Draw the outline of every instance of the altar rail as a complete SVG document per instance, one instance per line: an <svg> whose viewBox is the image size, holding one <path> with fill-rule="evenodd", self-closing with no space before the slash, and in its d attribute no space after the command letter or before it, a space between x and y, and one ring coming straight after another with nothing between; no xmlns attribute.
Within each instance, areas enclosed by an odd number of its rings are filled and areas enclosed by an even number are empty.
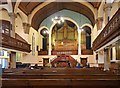
<svg viewBox="0 0 120 88"><path fill-rule="evenodd" d="M14 38L7 35L3 33L0 33L0 40L1 38L0 45L1 47L6 48L17 50L21 51L30 52L31 51L30 48L30 44L26 43Z"/></svg>
<svg viewBox="0 0 120 88"><path fill-rule="evenodd" d="M108 23L104 28L102 31L94 41L93 44L93 50L96 50L100 48L109 42L116 37L120 35L120 8L119 8L115 15L114 15Z"/></svg>

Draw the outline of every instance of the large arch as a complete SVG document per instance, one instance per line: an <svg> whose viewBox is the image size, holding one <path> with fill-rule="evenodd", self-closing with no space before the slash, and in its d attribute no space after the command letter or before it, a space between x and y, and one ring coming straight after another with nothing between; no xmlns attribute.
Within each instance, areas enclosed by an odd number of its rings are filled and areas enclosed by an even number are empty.
<svg viewBox="0 0 120 88"><path fill-rule="evenodd" d="M95 16L93 15L95 15L91 10L91 9L84 5L80 3L76 2L68 3L70 2L63 3L65 2L58 2L60 3L56 2L52 2L48 4L48 2L46 3L49 5L42 6L45 8L40 7L42 8L37 11L36 12L32 18L31 19L31 23L32 27L34 27L37 31L39 27L39 26L44 19L49 16L56 12L57 12L64 9L70 10L80 13L84 15L89 19L90 19L90 20L93 26L95 23ZM55 8L56 4L58 7L59 8ZM48 12L50 13L47 13ZM87 14L88 13L90 14Z"/></svg>
<svg viewBox="0 0 120 88"><path fill-rule="evenodd" d="M49 28L45 26L43 26L38 29L38 33L40 33L41 30L45 28L46 29L47 29L49 33Z"/></svg>
<svg viewBox="0 0 120 88"><path fill-rule="evenodd" d="M79 25L72 19L67 17L63 17L65 21L66 20L73 22L77 27L77 30L79 30ZM56 24L57 23L53 23L50 28L50 32L51 32L53 28Z"/></svg>
<svg viewBox="0 0 120 88"><path fill-rule="evenodd" d="M83 24L80 28L82 28L86 26L91 27L89 28L93 29L93 26L91 24L85 23L87 24Z"/></svg>

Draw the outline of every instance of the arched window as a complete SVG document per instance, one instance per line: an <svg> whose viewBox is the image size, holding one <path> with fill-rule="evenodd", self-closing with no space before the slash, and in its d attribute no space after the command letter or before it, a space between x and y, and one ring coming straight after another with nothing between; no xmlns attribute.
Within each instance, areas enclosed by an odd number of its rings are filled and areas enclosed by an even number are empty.
<svg viewBox="0 0 120 88"><path fill-rule="evenodd" d="M84 27L83 28L85 32L86 38L86 49L91 49L91 28L87 26L86 26Z"/></svg>
<svg viewBox="0 0 120 88"><path fill-rule="evenodd" d="M48 38L47 40L48 36L48 30L45 28L43 28L40 32L40 33L43 37L42 41L43 39L42 46L43 51L47 50L47 42Z"/></svg>

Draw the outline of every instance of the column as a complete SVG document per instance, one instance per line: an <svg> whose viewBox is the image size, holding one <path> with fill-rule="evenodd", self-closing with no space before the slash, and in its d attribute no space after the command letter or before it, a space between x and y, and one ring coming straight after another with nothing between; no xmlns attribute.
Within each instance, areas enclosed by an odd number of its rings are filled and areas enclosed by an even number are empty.
<svg viewBox="0 0 120 88"><path fill-rule="evenodd" d="M78 55L81 55L81 31L82 30L78 29Z"/></svg>
<svg viewBox="0 0 120 88"><path fill-rule="evenodd" d="M107 24L110 19L110 15L111 9L112 8L111 3L106 3L108 4L105 4L103 8L104 8L105 16L104 15L105 22L105 26Z"/></svg>
<svg viewBox="0 0 120 88"><path fill-rule="evenodd" d="M10 68L16 68L16 52L11 51L10 58Z"/></svg>
<svg viewBox="0 0 120 88"><path fill-rule="evenodd" d="M104 49L104 71L109 70L108 57L109 59L108 54L108 49L106 49L108 48Z"/></svg>
<svg viewBox="0 0 120 88"><path fill-rule="evenodd" d="M116 47L114 45L112 48L112 60L115 61L116 61Z"/></svg>
<svg viewBox="0 0 120 88"><path fill-rule="evenodd" d="M108 50L108 65L110 69L111 62L110 61L112 57L111 56L112 52L111 54L111 47L109 47Z"/></svg>
<svg viewBox="0 0 120 88"><path fill-rule="evenodd" d="M52 49L51 44L51 31L49 31L49 46L48 55L51 55L51 47Z"/></svg>
<svg viewBox="0 0 120 88"><path fill-rule="evenodd" d="M15 22L16 14L14 13L9 13L11 26L10 30L11 28L10 35L11 37L15 38Z"/></svg>

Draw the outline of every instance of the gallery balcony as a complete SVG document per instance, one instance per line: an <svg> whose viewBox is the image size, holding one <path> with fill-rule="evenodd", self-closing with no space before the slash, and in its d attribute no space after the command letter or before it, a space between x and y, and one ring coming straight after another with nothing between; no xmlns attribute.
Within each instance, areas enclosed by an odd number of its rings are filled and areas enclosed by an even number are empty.
<svg viewBox="0 0 120 88"><path fill-rule="evenodd" d="M100 48L109 42L113 39L119 36L120 34L120 8L116 13L111 19L108 23L104 28L102 31L94 41L93 44L93 50L96 50Z"/></svg>
<svg viewBox="0 0 120 88"><path fill-rule="evenodd" d="M59 55L63 54L70 55L78 55L78 50L52 50L51 53L53 55ZM84 55L93 55L93 50L89 49L83 49L85 50L81 50L81 54ZM46 51L48 50L44 51L40 50L42 51L38 51L38 55L48 55L48 51Z"/></svg>
<svg viewBox="0 0 120 88"><path fill-rule="evenodd" d="M30 44L24 42L9 36L10 35L3 34L5 33L0 33L0 39L1 39L0 43L0 47L11 49L21 51L28 52L32 51L30 49Z"/></svg>

